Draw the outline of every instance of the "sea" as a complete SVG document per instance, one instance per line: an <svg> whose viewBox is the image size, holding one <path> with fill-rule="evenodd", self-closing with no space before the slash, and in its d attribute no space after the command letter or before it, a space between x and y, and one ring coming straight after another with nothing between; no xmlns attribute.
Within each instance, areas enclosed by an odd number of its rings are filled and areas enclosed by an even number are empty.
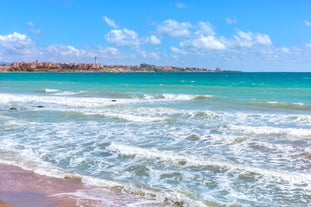
<svg viewBox="0 0 311 207"><path fill-rule="evenodd" d="M302 207L311 206L311 73L252 73L244 72L170 73L0 73L0 162L15 165L52 177L77 176L86 184L98 189L116 189L142 198L141 202L134 203L130 201L128 206L215 206L289 206ZM77 196L88 196L87 193L77 192Z"/></svg>

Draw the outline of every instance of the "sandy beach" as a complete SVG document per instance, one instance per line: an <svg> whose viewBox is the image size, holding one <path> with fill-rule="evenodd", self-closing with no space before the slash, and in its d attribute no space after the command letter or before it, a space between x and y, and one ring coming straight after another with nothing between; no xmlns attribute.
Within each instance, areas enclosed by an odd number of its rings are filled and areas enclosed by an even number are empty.
<svg viewBox="0 0 311 207"><path fill-rule="evenodd" d="M80 181L67 179L58 179L36 174L34 172L28 171L18 167L4 164L0 164L0 207L13 206L19 207L44 206L59 206L60 202L63 204L60 206L76 206L77 201L74 197L68 196L52 196L61 193L65 193L74 192L85 189L85 187ZM87 206L93 206L92 204Z"/></svg>
<svg viewBox="0 0 311 207"><path fill-rule="evenodd" d="M0 207L31 207L35 206L40 207L69 207L82 206L86 207L105 206L124 206L130 203L139 203L144 202L147 200L115 190L97 189L93 187L86 186L78 180L74 179L63 179L48 177L43 175L39 175L35 173L12 165L0 164ZM147 202L149 206L159 206L153 201Z"/></svg>

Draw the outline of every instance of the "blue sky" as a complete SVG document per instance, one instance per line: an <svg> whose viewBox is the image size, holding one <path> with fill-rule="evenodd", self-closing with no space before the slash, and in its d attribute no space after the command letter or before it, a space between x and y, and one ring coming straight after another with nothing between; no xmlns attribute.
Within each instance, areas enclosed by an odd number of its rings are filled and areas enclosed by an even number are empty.
<svg viewBox="0 0 311 207"><path fill-rule="evenodd" d="M46 0L42 1L34 0L2 0L0 16L0 62L27 61L76 62L93 62L95 55L101 64L115 64L138 65L143 62L158 65L191 66L209 68L213 69L219 67L229 70L258 71L304 71L311 72L311 0L191 0L185 1L163 0L152 1L134 0Z"/></svg>

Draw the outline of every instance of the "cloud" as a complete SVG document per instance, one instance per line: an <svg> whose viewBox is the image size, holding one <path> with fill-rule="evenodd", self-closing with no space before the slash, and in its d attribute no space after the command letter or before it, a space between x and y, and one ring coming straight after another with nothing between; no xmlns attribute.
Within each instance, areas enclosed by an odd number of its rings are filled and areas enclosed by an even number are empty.
<svg viewBox="0 0 311 207"><path fill-rule="evenodd" d="M265 45L267 46L272 45L272 42L269 36L265 34L256 33L250 32L244 32L240 30L237 33L237 35L234 35L234 44L241 47L248 47L248 48L252 47L256 45Z"/></svg>
<svg viewBox="0 0 311 207"><path fill-rule="evenodd" d="M284 53L288 53L287 54L291 53L291 50L289 48L285 47L280 47L279 50Z"/></svg>
<svg viewBox="0 0 311 207"><path fill-rule="evenodd" d="M112 30L107 34L105 35L105 39L110 43L120 46L137 46L141 43L137 33L135 31L131 30L129 30L125 28L126 29L120 30Z"/></svg>
<svg viewBox="0 0 311 207"><path fill-rule="evenodd" d="M190 30L192 26L190 23L186 22L179 22L175 20L169 19L167 19L157 26L157 32L160 34L167 35L173 37L185 37L190 36L191 33Z"/></svg>
<svg viewBox="0 0 311 207"><path fill-rule="evenodd" d="M149 38L149 42L152 44L161 44L161 43L160 39L156 36L155 35L151 35Z"/></svg>
<svg viewBox="0 0 311 207"><path fill-rule="evenodd" d="M173 47L172 45L171 50L172 52L176 54L186 55L188 53L186 51L179 48Z"/></svg>
<svg viewBox="0 0 311 207"><path fill-rule="evenodd" d="M228 24L234 24L238 21L234 18L227 18L225 19L227 23Z"/></svg>
<svg viewBox="0 0 311 207"><path fill-rule="evenodd" d="M46 50L49 54L56 55L61 55L63 57L80 57L84 55L85 55L86 52L83 50L81 50L69 45L51 45L47 47Z"/></svg>
<svg viewBox="0 0 311 207"><path fill-rule="evenodd" d="M307 27L311 27L311 22L309 21L304 21L304 22Z"/></svg>
<svg viewBox="0 0 311 207"><path fill-rule="evenodd" d="M175 5L177 8L181 9L186 8L186 5L185 4L180 2L176 2Z"/></svg>
<svg viewBox="0 0 311 207"><path fill-rule="evenodd" d="M15 32L14 33L6 35L0 35L0 50L3 50L3 52L9 55L27 55L33 53L36 49L35 45L32 41L30 37L26 36L26 35Z"/></svg>
<svg viewBox="0 0 311 207"><path fill-rule="evenodd" d="M58 58L66 60L66 58L76 58L77 61L81 58L92 58L96 56L97 57L110 57L108 58L119 56L120 54L119 50L115 48L111 47L98 46L96 47L79 49L73 46L69 45L61 45L53 44L55 45L50 45L46 48L44 52L55 59L56 59L57 56Z"/></svg>
<svg viewBox="0 0 311 207"><path fill-rule="evenodd" d="M204 34L214 36L216 34L214 30L212 25L208 22L204 22L200 21L198 24L197 29L199 30L195 33L198 34Z"/></svg>
<svg viewBox="0 0 311 207"><path fill-rule="evenodd" d="M42 31L38 28L36 28L34 23L30 21L26 24L30 27L32 33L36 34L40 34L41 32Z"/></svg>
<svg viewBox="0 0 311 207"><path fill-rule="evenodd" d="M102 17L102 18L110 27L114 28L118 28L118 26L115 22L114 20L110 19L106 16Z"/></svg>
<svg viewBox="0 0 311 207"><path fill-rule="evenodd" d="M114 44L118 46L138 46L142 44L149 44L147 43L154 44L161 44L161 40L157 37L158 36L152 35L148 37L140 38L138 34L135 31L131 30L124 28L126 29L118 30L111 30L107 35L106 33L105 38L109 43Z"/></svg>
<svg viewBox="0 0 311 207"><path fill-rule="evenodd" d="M304 21L305 26L311 27L311 22L309 21Z"/></svg>
<svg viewBox="0 0 311 207"><path fill-rule="evenodd" d="M112 47L106 47L100 46L96 48L96 53L97 51L100 55L101 56L107 56L109 57L114 56L118 56L120 55L120 51L116 48Z"/></svg>
<svg viewBox="0 0 311 207"><path fill-rule="evenodd" d="M199 37L189 40L187 40L180 42L180 46L186 48L197 50L225 50L226 48L226 47L222 42L218 40L213 36L208 36L200 35Z"/></svg>
<svg viewBox="0 0 311 207"><path fill-rule="evenodd" d="M140 48L139 47L136 51L140 56L146 59L149 59L156 60L160 59L160 55L158 51L147 51Z"/></svg>

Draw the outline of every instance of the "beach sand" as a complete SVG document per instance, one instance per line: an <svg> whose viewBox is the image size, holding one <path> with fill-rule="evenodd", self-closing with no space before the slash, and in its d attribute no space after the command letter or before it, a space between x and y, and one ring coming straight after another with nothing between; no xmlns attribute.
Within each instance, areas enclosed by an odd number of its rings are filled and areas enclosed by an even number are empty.
<svg viewBox="0 0 311 207"><path fill-rule="evenodd" d="M52 196L61 193L68 193L86 189L86 188L81 182L77 180L63 179L53 178L41 175L35 174L34 172L25 170L16 166L0 164L0 202L0 207L12 206L21 207L46 206L46 207L61 206L67 207L72 206L76 206L77 201L74 197L70 196Z"/></svg>
<svg viewBox="0 0 311 207"><path fill-rule="evenodd" d="M10 165L0 164L0 207L59 207L57 206L65 207L84 206L84 207L107 206L124 206L130 203L138 203L145 202L146 199L119 191L104 189L93 188L85 185L78 179L63 179L44 176L15 166ZM149 206L157 206L160 204L152 201L147 201Z"/></svg>

